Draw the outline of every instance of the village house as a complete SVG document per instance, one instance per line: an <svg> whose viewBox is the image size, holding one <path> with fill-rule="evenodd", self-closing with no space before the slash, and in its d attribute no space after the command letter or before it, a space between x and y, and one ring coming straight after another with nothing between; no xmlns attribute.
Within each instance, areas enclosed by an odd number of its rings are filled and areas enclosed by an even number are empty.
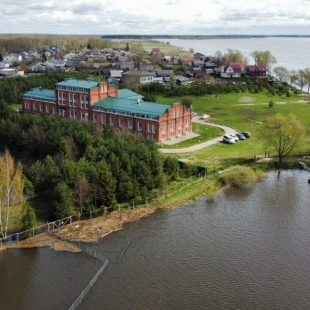
<svg viewBox="0 0 310 310"><path fill-rule="evenodd" d="M252 77L266 77L267 73L267 69L266 66L260 65L250 65L249 67L248 65L245 71L245 76Z"/></svg>
<svg viewBox="0 0 310 310"><path fill-rule="evenodd" d="M22 102L23 108L23 112L29 114L36 114L41 113L59 115L68 119L83 121L91 121L95 123L99 129L104 129L107 125L111 126L118 131L124 131L139 134L146 138L152 138L158 142L174 138L183 136L192 132L192 118L191 109L184 106L179 103L169 104L171 105L144 101L142 96L134 92L127 89L123 89L119 90L116 83L110 83L106 81L101 82L97 82L90 78L86 80L68 79L55 84L55 90L45 89L41 87L33 88L24 94Z"/></svg>
<svg viewBox="0 0 310 310"><path fill-rule="evenodd" d="M220 76L224 78L232 78L232 77L236 78L240 78L244 68L240 63L231 63L229 64L224 66L220 66Z"/></svg>
<svg viewBox="0 0 310 310"><path fill-rule="evenodd" d="M9 54L4 56L2 61L10 64L11 65L19 64L22 60L22 55L20 54L15 53L11 53Z"/></svg>

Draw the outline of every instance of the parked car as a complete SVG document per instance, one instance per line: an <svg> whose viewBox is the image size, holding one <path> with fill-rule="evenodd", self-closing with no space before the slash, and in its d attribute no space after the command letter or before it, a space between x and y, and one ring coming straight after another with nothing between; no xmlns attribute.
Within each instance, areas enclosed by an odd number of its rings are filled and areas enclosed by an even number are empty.
<svg viewBox="0 0 310 310"><path fill-rule="evenodd" d="M243 134L239 133L236 133L236 135L239 139L240 140L245 140L246 138Z"/></svg>
<svg viewBox="0 0 310 310"><path fill-rule="evenodd" d="M223 141L229 144L234 144L235 143L235 139L229 135L224 135L223 137Z"/></svg>
<svg viewBox="0 0 310 310"><path fill-rule="evenodd" d="M246 131L244 131L240 133L246 137L246 138L250 138L251 137L251 133Z"/></svg>
<svg viewBox="0 0 310 310"><path fill-rule="evenodd" d="M231 134L230 136L236 141L240 140L239 139L236 134Z"/></svg>

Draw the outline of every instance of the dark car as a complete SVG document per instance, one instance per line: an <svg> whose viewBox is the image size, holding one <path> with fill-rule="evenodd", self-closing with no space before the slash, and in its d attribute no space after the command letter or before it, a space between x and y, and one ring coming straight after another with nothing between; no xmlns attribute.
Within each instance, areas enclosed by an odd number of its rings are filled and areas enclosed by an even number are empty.
<svg viewBox="0 0 310 310"><path fill-rule="evenodd" d="M236 135L239 139L240 140L244 140L247 138L241 133L236 133Z"/></svg>
<svg viewBox="0 0 310 310"><path fill-rule="evenodd" d="M244 131L240 133L244 136L244 137L249 138L251 137L251 133L246 131Z"/></svg>

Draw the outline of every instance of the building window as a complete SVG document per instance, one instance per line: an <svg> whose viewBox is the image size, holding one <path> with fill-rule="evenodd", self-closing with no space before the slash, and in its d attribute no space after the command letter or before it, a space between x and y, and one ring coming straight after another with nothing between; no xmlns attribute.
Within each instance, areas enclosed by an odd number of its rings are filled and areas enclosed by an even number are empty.
<svg viewBox="0 0 310 310"><path fill-rule="evenodd" d="M39 104L39 109L42 113L43 109L42 104Z"/></svg>
<svg viewBox="0 0 310 310"><path fill-rule="evenodd" d="M119 119L119 127L121 127L122 129L123 125L123 119Z"/></svg>
<svg viewBox="0 0 310 310"><path fill-rule="evenodd" d="M182 120L178 121L178 128L182 128L182 121L180 121Z"/></svg>
<svg viewBox="0 0 310 310"><path fill-rule="evenodd" d="M111 116L110 119L110 125L114 125L114 120Z"/></svg>
<svg viewBox="0 0 310 310"><path fill-rule="evenodd" d="M128 127L129 129L133 129L133 120L131 119L132 120L128 120Z"/></svg>
<svg viewBox="0 0 310 310"><path fill-rule="evenodd" d="M187 118L186 120L186 125L190 124L189 123L189 120Z"/></svg>
<svg viewBox="0 0 310 310"><path fill-rule="evenodd" d="M77 113L78 112L74 111L74 116L75 120L77 117Z"/></svg>
<svg viewBox="0 0 310 310"><path fill-rule="evenodd" d="M151 125L149 124L147 124L147 125L148 130L147 128L149 134L151 131Z"/></svg>
<svg viewBox="0 0 310 310"><path fill-rule="evenodd" d="M170 131L173 131L174 127L173 125L174 125L172 121L170 124Z"/></svg>
<svg viewBox="0 0 310 310"><path fill-rule="evenodd" d="M85 120L89 121L87 120L89 120L89 116L88 113L85 113Z"/></svg>
<svg viewBox="0 0 310 310"><path fill-rule="evenodd" d="M156 128L155 125L152 125L152 133L155 133L156 132Z"/></svg>
<svg viewBox="0 0 310 310"><path fill-rule="evenodd" d="M73 115L73 111L70 110L70 118L73 118L74 114Z"/></svg>
<svg viewBox="0 0 310 310"><path fill-rule="evenodd" d="M85 119L85 115L83 111L81 114L81 119L84 120Z"/></svg>
<svg viewBox="0 0 310 310"><path fill-rule="evenodd" d="M142 123L140 122L138 122L138 131L141 132L142 130Z"/></svg>
<svg viewBox="0 0 310 310"><path fill-rule="evenodd" d="M102 124L105 124L105 116L102 116Z"/></svg>
<svg viewBox="0 0 310 310"><path fill-rule="evenodd" d="M33 110L36 110L36 104L33 103Z"/></svg>
<svg viewBox="0 0 310 310"><path fill-rule="evenodd" d="M166 132L165 131L165 125L162 125L162 133Z"/></svg>
<svg viewBox="0 0 310 310"><path fill-rule="evenodd" d="M45 107L46 113L49 113L49 106L47 106Z"/></svg>
<svg viewBox="0 0 310 310"><path fill-rule="evenodd" d="M93 121L96 122L97 122L97 115L95 113L93 116Z"/></svg>
<svg viewBox="0 0 310 310"><path fill-rule="evenodd" d="M55 107L52 107L52 113L55 114L56 114L56 110Z"/></svg>

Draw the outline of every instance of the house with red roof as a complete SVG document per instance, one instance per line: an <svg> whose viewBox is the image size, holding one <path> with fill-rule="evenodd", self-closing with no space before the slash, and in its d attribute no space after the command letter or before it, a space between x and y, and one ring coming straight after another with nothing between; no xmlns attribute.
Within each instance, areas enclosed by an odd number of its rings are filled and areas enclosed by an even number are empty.
<svg viewBox="0 0 310 310"><path fill-rule="evenodd" d="M225 65L220 67L220 76L224 78L230 78L232 77L237 78L241 77L242 71L243 73L244 66L242 67L243 66L239 63L231 63L227 65Z"/></svg>
<svg viewBox="0 0 310 310"><path fill-rule="evenodd" d="M262 65L250 65L249 67L248 65L245 71L245 75L251 77L266 77L267 73L267 69L266 66Z"/></svg>

